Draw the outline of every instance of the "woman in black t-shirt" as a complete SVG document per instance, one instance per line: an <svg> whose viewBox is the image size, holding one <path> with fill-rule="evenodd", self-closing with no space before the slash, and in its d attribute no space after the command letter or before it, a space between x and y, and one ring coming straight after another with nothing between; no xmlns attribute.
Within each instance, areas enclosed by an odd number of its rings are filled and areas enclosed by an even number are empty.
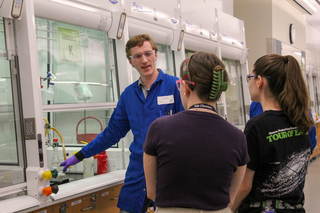
<svg viewBox="0 0 320 213"><path fill-rule="evenodd" d="M232 209L241 213L265 212L263 210L270 210L278 213L285 212L294 212L303 213L304 195L303 191L308 163L311 152L311 145L310 140L307 134L313 124L312 120L308 115L308 93L299 64L295 58L289 55L284 56L272 54L263 56L256 61L251 72L247 77L249 90L252 101L260 102L264 112L248 121L244 131L247 138L248 150L250 157L250 161L247 166L245 177L238 193Z"/></svg>
<svg viewBox="0 0 320 213"><path fill-rule="evenodd" d="M181 98L183 105L186 110L169 116L163 116L155 120L150 126L144 145L144 165L148 198L154 200L157 208L155 213L197 213L201 212L212 213L232 213L228 204L233 203L236 193L242 181L246 166L249 160L246 141L244 133L217 114L214 107L222 92L227 89L228 75L223 63L215 54L203 52L197 52L188 58L181 64L180 73L180 80L177 80L177 86L180 91Z"/></svg>

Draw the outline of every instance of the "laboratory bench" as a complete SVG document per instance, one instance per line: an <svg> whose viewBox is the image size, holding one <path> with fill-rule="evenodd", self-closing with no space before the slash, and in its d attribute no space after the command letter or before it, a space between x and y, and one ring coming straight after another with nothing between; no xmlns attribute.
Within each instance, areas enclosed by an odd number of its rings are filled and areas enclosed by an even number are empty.
<svg viewBox="0 0 320 213"><path fill-rule="evenodd" d="M25 213L62 213L91 212L100 213L98 212L118 213L119 209L116 207L120 190L124 182L125 174L126 170L118 170L103 174L59 185L59 190L57 194L51 194L48 198L45 203L40 203L37 199L30 196L21 196L6 200L0 201L1 211L3 213L10 213L14 212Z"/></svg>

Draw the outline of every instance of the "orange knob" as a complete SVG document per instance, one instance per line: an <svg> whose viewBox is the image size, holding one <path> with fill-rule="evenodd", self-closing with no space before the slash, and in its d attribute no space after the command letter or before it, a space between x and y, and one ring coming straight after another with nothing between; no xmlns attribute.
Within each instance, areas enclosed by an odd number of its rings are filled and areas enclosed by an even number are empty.
<svg viewBox="0 0 320 213"><path fill-rule="evenodd" d="M42 193L47 196L51 195L52 193L57 194L57 193L59 189L57 185L53 185L53 186L46 187L42 189Z"/></svg>
<svg viewBox="0 0 320 213"><path fill-rule="evenodd" d="M47 196L48 196L52 194L52 188L50 187L46 187L42 189L42 193Z"/></svg>

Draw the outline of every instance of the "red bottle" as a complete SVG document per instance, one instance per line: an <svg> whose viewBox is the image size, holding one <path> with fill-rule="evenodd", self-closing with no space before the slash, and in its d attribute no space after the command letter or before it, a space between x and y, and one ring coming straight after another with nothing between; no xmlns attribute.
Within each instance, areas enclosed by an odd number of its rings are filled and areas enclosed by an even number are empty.
<svg viewBox="0 0 320 213"><path fill-rule="evenodd" d="M97 155L97 175L105 173L107 173L108 170L107 165L108 167L107 158L106 151L105 151L101 152L101 153Z"/></svg>

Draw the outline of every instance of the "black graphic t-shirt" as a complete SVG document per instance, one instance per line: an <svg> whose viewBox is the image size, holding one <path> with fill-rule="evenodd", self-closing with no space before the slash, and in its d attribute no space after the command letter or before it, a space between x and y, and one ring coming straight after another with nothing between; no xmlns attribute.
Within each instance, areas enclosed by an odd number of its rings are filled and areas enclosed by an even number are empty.
<svg viewBox="0 0 320 213"><path fill-rule="evenodd" d="M293 125L285 114L281 111L265 111L265 112L249 120L245 128L244 132L247 138L249 157L250 155L250 161L247 165L248 168L255 171L252 189L250 193L241 205L239 212L254 212L261 209L265 206L269 206L281 210L279 212L304 212L303 206L304 200L304 195L303 191L308 163L311 152L311 144L308 135L302 135L298 128Z"/></svg>

